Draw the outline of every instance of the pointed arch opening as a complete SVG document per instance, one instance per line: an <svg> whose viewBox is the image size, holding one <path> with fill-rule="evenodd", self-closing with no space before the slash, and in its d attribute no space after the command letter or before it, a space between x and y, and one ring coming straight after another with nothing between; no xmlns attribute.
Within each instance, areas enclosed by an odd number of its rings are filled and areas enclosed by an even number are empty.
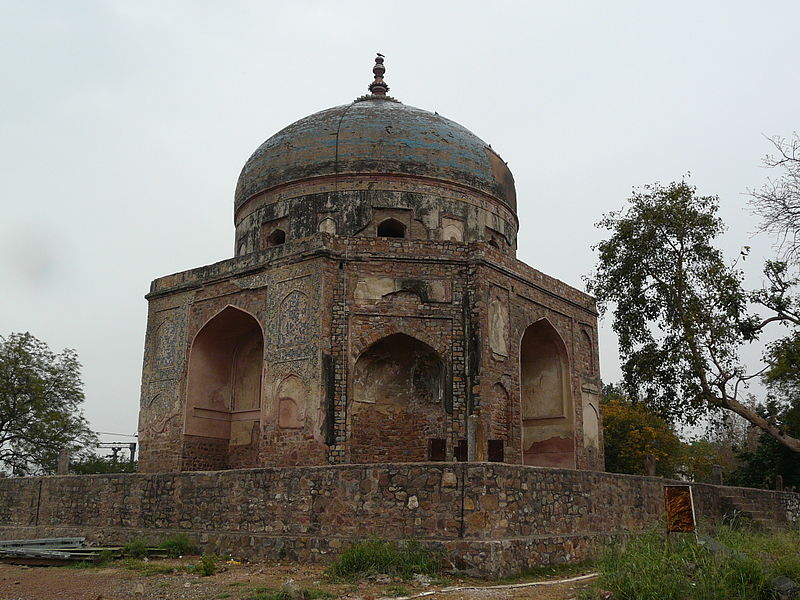
<svg viewBox="0 0 800 600"><path fill-rule="evenodd" d="M446 417L445 400L448 377L445 364L440 355L430 346L413 337L399 333L385 337L374 343L359 356L354 366L349 414L349 449L352 462L406 462L443 459L443 445L446 439Z"/></svg>
<svg viewBox="0 0 800 600"><path fill-rule="evenodd" d="M318 227L318 231L325 233L336 235L338 229L336 221L332 217L327 217L319 221Z"/></svg>
<svg viewBox="0 0 800 600"><path fill-rule="evenodd" d="M575 468L573 401L570 388L570 374L568 353L561 337L549 321L543 319L529 326L523 334L520 347L520 379L522 424L523 464Z"/></svg>
<svg viewBox="0 0 800 600"><path fill-rule="evenodd" d="M402 238L406 238L406 226L399 221L393 218L388 218L381 222L377 227L377 237Z"/></svg>
<svg viewBox="0 0 800 600"><path fill-rule="evenodd" d="M203 447L202 456L193 456L191 468L228 468L254 465L260 414L264 345L261 327L252 315L230 305L206 323L196 335L191 348L188 367L185 430L187 445Z"/></svg>

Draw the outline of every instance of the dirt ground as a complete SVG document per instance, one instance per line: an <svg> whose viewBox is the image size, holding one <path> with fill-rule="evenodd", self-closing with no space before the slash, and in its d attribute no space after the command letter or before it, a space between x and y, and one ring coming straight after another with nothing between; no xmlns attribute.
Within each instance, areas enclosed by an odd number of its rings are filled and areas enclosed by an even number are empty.
<svg viewBox="0 0 800 600"><path fill-rule="evenodd" d="M384 578L380 581L367 581L355 584L330 582L325 576L323 567L314 565L254 563L250 564L227 564L216 575L205 577L185 571L194 561L187 560L154 560L147 563L124 564L116 563L110 567L71 568L67 567L29 567L0 563L0 600L183 600L212 599L246 600L268 590L279 590L290 578L298 588L327 591L335 598L371 600L432 592L421 597L427 599L457 600L464 599L519 599L566 600L575 598L581 588L589 584L587 580L574 582L517 588L489 589L492 583L472 580L450 579L432 583L395 581ZM445 591L440 590L460 586L480 586L481 590Z"/></svg>

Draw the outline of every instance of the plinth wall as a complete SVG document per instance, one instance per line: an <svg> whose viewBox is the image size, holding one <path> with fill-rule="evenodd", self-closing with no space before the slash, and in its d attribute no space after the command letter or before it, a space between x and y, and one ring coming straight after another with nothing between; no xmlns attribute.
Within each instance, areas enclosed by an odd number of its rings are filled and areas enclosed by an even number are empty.
<svg viewBox="0 0 800 600"><path fill-rule="evenodd" d="M155 543L172 534L185 533L206 551L229 552L239 557L326 561L350 541L371 536L390 539L416 538L445 552L454 566L488 576L501 576L535 565L584 559L594 542L650 526L664 517L663 485L669 482L660 478L489 463L443 463L439 462L280 468L195 472L36 477L0 479L0 535L7 539L81 535L93 542L121 544L139 536ZM776 527L800 522L800 493L747 490L748 500L773 518ZM693 483L693 495L699 520L720 520L732 488Z"/></svg>

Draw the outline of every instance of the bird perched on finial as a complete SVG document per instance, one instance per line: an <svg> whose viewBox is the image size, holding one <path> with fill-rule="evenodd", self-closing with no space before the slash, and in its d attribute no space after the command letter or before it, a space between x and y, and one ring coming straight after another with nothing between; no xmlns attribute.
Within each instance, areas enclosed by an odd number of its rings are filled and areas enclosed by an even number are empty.
<svg viewBox="0 0 800 600"><path fill-rule="evenodd" d="M390 87L385 82L383 76L385 72L384 61L384 56L378 52L373 70L374 80L368 87L368 89L373 96L385 97Z"/></svg>

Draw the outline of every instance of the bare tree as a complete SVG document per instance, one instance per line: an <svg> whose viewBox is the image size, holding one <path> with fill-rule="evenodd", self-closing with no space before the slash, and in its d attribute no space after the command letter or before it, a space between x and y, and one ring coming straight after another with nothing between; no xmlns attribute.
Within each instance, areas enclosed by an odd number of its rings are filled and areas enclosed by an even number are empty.
<svg viewBox="0 0 800 600"><path fill-rule="evenodd" d="M750 191L751 199L750 203L755 213L762 218L758 230L775 236L778 241L778 249L783 259L795 263L800 262L800 135L796 131L789 140L778 135L768 138L775 148L775 153L767 155L763 160L764 167L781 170L778 178L769 178L761 189Z"/></svg>

